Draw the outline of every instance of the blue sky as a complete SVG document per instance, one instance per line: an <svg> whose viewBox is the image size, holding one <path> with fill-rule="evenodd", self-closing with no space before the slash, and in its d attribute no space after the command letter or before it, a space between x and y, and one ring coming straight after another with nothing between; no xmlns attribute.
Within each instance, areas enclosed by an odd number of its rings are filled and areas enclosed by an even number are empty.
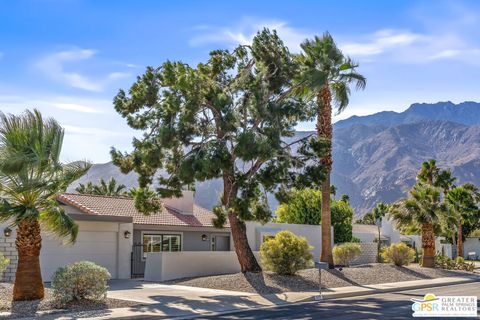
<svg viewBox="0 0 480 320"><path fill-rule="evenodd" d="M27 108L38 107L44 114L56 117L66 129L63 158L67 160L88 159L95 162L107 162L111 145L123 150L129 150L132 132L113 109L111 101L119 88L128 88L146 66L157 66L167 59L178 60L194 64L207 58L209 50L220 48L230 48L239 43L248 43L256 31L264 27L275 28L292 51L298 51L298 45L303 39L329 31L335 38L342 49L360 63L360 70L369 80L364 92L354 92L348 110L336 119L388 110L402 111L415 102L423 102L480 100L480 94L478 77L480 64L480 2L476 1L278 1L89 1L61 0L14 1L0 0L0 111L18 113ZM314 129L313 124L301 124L298 129Z"/></svg>

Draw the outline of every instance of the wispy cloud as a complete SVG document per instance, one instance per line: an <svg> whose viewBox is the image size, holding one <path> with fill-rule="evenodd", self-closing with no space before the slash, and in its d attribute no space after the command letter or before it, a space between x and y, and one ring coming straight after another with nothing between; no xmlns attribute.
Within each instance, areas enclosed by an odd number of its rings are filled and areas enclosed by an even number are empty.
<svg viewBox="0 0 480 320"><path fill-rule="evenodd" d="M425 36L405 31L387 29L378 31L367 37L367 40L363 42L346 42L341 45L343 51L349 54L359 56L368 56L380 54L386 51L396 49L411 45L425 38Z"/></svg>
<svg viewBox="0 0 480 320"><path fill-rule="evenodd" d="M91 59L96 53L96 51L91 49L73 49L71 50L56 52L43 57L37 62L36 66L48 76L56 81L64 83L69 86L89 91L99 92L114 81L130 76L130 73L120 72L113 72L101 77L95 78L87 76L79 72L66 70L65 65L72 63L79 63L79 62Z"/></svg>
<svg viewBox="0 0 480 320"><path fill-rule="evenodd" d="M115 131L92 127L85 127L81 126L67 125L63 124L62 126L64 127L67 133L74 134L93 136L101 137L103 138L108 137L117 136L131 137L131 133L123 132L117 132Z"/></svg>
<svg viewBox="0 0 480 320"><path fill-rule="evenodd" d="M200 31L192 39L191 37L189 44L195 47L213 43L219 43L226 44L233 46L240 44L250 44L253 38L258 31L267 28L271 30L276 30L279 35L285 43L291 50L295 51L299 50L300 44L307 38L311 37L313 34L301 29L289 26L286 22L273 19L261 20L256 20L249 18L245 18L233 27L216 27L203 25L194 28L194 31Z"/></svg>
<svg viewBox="0 0 480 320"><path fill-rule="evenodd" d="M354 35L335 34L340 48L346 53L365 62L384 60L394 60L400 63L428 63L443 59L455 59L474 64L480 56L480 47L477 48L475 43L466 39L460 29L452 27L450 30L416 32L406 29L380 29L367 34ZM190 39L190 46L201 46L216 43L232 46L239 44L250 44L257 31L265 27L272 30L276 30L287 46L294 52L298 52L300 44L306 39L323 33L323 30L317 31L296 28L283 21L273 19L255 20L251 18L244 18L238 23L231 26L217 27L203 25L192 30L197 34ZM469 15L463 19L473 24L474 19Z"/></svg>
<svg viewBox="0 0 480 320"><path fill-rule="evenodd" d="M70 110L85 113L103 113L105 112L101 109L79 104L71 103L52 103L53 106L64 110Z"/></svg>

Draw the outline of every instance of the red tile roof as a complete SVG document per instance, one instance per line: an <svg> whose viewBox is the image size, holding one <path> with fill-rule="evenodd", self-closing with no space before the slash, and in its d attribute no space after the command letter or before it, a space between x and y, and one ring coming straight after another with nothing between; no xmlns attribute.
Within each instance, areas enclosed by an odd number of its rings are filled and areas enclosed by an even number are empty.
<svg viewBox="0 0 480 320"><path fill-rule="evenodd" d="M216 216L211 211L195 205L193 209L193 215L183 214L176 211L168 207L162 206L161 212L145 215L136 210L133 198L77 194L69 193L65 193L58 196L57 199L60 202L74 207L86 214L97 215L104 215L126 217L132 217L134 224L196 227L213 227L212 219ZM225 227L229 227L227 224Z"/></svg>

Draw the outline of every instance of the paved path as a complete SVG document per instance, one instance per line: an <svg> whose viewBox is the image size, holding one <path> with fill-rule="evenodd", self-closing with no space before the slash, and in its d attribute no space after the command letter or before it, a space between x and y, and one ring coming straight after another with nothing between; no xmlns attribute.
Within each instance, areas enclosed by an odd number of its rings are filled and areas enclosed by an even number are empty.
<svg viewBox="0 0 480 320"><path fill-rule="evenodd" d="M224 315L220 315L208 317L195 317L195 319L227 319L231 320L240 319L333 319L337 320L348 319L412 319L412 314L410 298L422 298L427 293L433 293L437 295L475 295L480 298L480 283L474 283L425 289L405 291L396 293L379 294L360 297L354 297L329 300L318 302L312 302L286 305L260 310L243 311Z"/></svg>

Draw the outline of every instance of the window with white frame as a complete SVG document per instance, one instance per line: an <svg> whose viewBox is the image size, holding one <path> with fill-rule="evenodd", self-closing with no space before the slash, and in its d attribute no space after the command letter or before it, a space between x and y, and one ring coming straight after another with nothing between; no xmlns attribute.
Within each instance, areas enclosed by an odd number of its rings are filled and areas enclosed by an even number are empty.
<svg viewBox="0 0 480 320"><path fill-rule="evenodd" d="M177 234L143 234L143 253L152 252L176 252L181 251L181 235Z"/></svg>

